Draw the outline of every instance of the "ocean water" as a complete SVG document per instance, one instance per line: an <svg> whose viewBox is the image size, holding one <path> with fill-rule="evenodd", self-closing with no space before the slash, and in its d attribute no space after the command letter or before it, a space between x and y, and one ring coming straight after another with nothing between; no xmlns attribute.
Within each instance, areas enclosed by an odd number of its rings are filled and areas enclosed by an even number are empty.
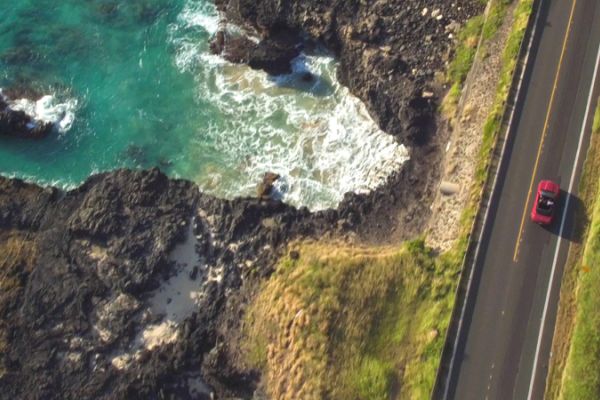
<svg viewBox="0 0 600 400"><path fill-rule="evenodd" d="M0 5L0 89L25 83L44 96L36 102L17 100L12 106L56 123L56 131L46 139L35 141L1 137L0 142L0 174L68 188L80 184L91 174L123 167L142 168L157 166L171 176L194 180L204 191L223 197L254 194L263 174L268 171L279 173L278 189L284 201L316 210L336 206L347 191L364 192L377 187L408 158L406 149L380 130L369 116L363 104L337 82L335 60L326 54L303 55L294 61L294 74L275 78L243 66L230 64L208 52L208 41L218 27L218 15L212 3L207 0L11 0ZM300 76L308 70L317 78L305 83Z"/></svg>

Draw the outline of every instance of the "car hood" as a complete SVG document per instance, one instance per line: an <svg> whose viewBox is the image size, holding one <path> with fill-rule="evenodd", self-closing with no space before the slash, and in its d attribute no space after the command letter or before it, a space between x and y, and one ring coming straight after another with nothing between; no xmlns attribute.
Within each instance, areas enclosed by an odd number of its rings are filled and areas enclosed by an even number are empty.
<svg viewBox="0 0 600 400"><path fill-rule="evenodd" d="M553 193L559 193L560 188L557 184L551 181L541 181L539 185L539 190L541 190Z"/></svg>

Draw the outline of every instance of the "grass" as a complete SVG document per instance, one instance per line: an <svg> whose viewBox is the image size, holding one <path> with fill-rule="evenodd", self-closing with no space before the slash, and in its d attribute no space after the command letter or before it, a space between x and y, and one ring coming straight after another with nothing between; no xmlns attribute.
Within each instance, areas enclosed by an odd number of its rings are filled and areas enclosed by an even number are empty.
<svg viewBox="0 0 600 400"><path fill-rule="evenodd" d="M458 35L458 45L453 60L450 65L448 71L448 78L451 82L460 84L464 83L473 63L479 41L480 36L484 23L484 16L479 15L470 19L461 30Z"/></svg>
<svg viewBox="0 0 600 400"><path fill-rule="evenodd" d="M454 57L448 69L446 81L451 86L441 106L442 111L449 119L453 119L456 114L459 100L462 92L463 85L474 62L481 33L484 23L484 16L475 16L468 21L458 34L458 43L456 48Z"/></svg>
<svg viewBox="0 0 600 400"><path fill-rule="evenodd" d="M453 289L458 271L450 270L425 247L422 240L406 243L401 249L381 248L359 248L336 244L299 243L296 249L301 256L297 261L286 257L280 262L276 272L264 286L247 314L245 328L247 340L246 353L250 364L264 371L266 393L273 399L323 398L351 400L388 399L393 393L396 398L416 399L427 398L431 392L443 341L443 331L447 325L452 307Z"/></svg>
<svg viewBox="0 0 600 400"><path fill-rule="evenodd" d="M442 112L451 120L455 117L464 84L475 60L480 41L483 45L494 36L502 24L508 8L514 0L489 0L492 2L487 15L476 16L470 19L461 30L458 35L457 45L454 57L448 68L446 80L450 88L442 104Z"/></svg>
<svg viewBox="0 0 600 400"><path fill-rule="evenodd" d="M600 313L600 295L597 290L600 285L600 171L600 146L598 145L600 133L600 101L594 118L592 143L587 159L582 184L583 200L590 205L591 219L583 252L579 251L568 271L573 283L561 292L561 310L569 309L572 318L559 321L563 323L570 323L571 329L559 337L564 354L568 348L566 363L563 356L553 363L547 393L553 398L587 400L600 398ZM566 303L565 298L571 300Z"/></svg>

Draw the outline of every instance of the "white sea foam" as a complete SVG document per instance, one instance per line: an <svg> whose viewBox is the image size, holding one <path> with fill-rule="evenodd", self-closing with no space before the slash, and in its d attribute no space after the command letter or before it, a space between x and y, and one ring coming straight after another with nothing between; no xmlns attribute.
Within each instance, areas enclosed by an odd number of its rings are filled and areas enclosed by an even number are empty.
<svg viewBox="0 0 600 400"><path fill-rule="evenodd" d="M73 98L60 101L53 95L45 95L37 100L24 99L9 100L8 103L10 108L17 111L23 111L35 120L45 123L51 123L55 125L60 132L66 132L71 128L75 119L75 115L78 104L78 100ZM2 94L0 89L0 95Z"/></svg>
<svg viewBox="0 0 600 400"><path fill-rule="evenodd" d="M211 35L215 34L219 29L219 21L217 9L212 2L203 1L199 1L190 1L186 4L179 17L179 23L181 24L186 28L195 28L199 27Z"/></svg>
<svg viewBox="0 0 600 400"><path fill-rule="evenodd" d="M195 144L201 153L202 143L210 142L218 154L229 162L230 170L215 166L196 171L197 179L204 189L226 197L252 193L265 171L274 171L283 177L277 184L285 201L297 205L306 205L313 210L336 206L346 192L366 192L384 183L390 173L398 169L408 157L407 151L390 136L381 131L369 115L363 103L351 94L336 79L337 64L332 57L324 55L303 55L294 61L292 74L275 78L241 65L233 65L209 53L205 38L218 30L219 18L215 9L203 1L190 0L171 30L171 40L176 49L175 63L182 72L192 73L196 78L198 99L211 104L221 116L223 123L213 122L199 129ZM309 71L315 79L306 81L302 79Z"/></svg>

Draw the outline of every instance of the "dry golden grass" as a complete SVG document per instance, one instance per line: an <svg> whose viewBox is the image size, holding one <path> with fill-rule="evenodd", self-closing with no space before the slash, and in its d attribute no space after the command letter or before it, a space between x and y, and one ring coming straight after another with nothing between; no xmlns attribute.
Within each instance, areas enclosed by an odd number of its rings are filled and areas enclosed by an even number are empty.
<svg viewBox="0 0 600 400"><path fill-rule="evenodd" d="M301 256L297 261L287 257L282 259L275 274L264 286L250 308L245 321L246 351L248 363L264 371L264 388L272 399L351 399L428 398L432 386L443 338L450 312L456 275L437 262L420 241L407 244L402 249L382 248L359 248L341 244L303 243L294 246Z"/></svg>

